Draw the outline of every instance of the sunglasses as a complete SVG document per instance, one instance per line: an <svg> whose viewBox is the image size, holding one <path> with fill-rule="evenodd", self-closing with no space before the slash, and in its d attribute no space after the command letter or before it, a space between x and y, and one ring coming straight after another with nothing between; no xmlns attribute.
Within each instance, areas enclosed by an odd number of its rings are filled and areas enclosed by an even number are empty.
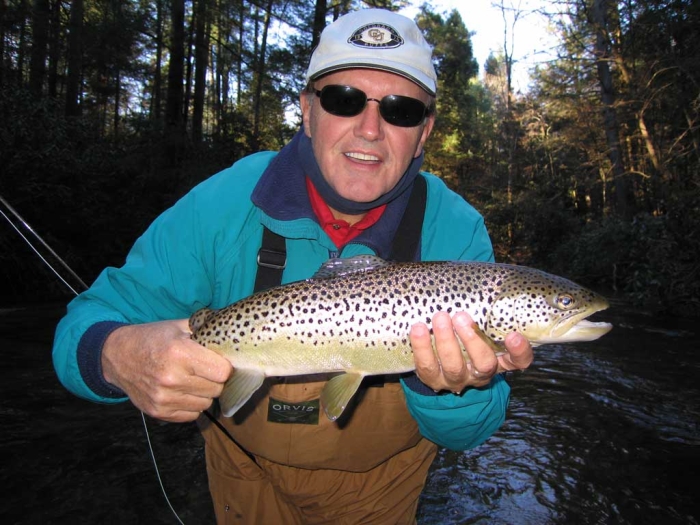
<svg viewBox="0 0 700 525"><path fill-rule="evenodd" d="M378 102L380 114L387 123L400 127L414 127L420 124L424 118L432 113L432 109L419 100L411 97L396 95L387 95L380 100L367 97L366 93L359 89L350 86L340 85L328 85L319 90L314 90L315 95L320 98L321 107L327 112L333 115L343 117L351 117L359 115L365 107L368 101Z"/></svg>

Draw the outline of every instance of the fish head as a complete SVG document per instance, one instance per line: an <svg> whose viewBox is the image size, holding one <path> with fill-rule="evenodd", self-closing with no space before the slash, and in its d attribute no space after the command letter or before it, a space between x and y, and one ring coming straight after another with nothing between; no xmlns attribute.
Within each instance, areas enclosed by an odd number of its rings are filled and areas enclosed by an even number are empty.
<svg viewBox="0 0 700 525"><path fill-rule="evenodd" d="M517 331L524 335L533 346L554 343L592 341L611 331L612 325L604 322L591 322L587 318L597 312L607 309L610 305L604 297L567 279L529 268L517 267L517 271L502 283L501 292L492 304L488 319L487 333L495 340L503 340L511 331Z"/></svg>

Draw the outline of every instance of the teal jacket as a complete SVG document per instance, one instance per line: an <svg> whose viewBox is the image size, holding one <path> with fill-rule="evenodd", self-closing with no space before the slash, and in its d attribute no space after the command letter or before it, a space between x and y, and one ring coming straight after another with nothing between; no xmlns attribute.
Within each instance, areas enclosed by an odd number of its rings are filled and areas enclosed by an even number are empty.
<svg viewBox="0 0 700 525"><path fill-rule="evenodd" d="M58 377L68 390L81 397L95 402L112 403L125 401L125 394L103 380L100 362L102 344L111 330L121 325L185 318L201 307L221 308L252 293L257 269L256 259L261 243L263 225L287 239L287 265L283 274L283 283L309 278L329 257L343 257L371 253L386 257L384 237L393 231L396 213L391 202L380 221L339 251L315 219L309 205L302 174L274 167L275 152L262 152L245 158L201 183L155 220L134 245L122 268L107 267L88 290L72 301L55 334L53 360ZM510 388L498 375L487 388L466 390L462 395L448 394L435 395L413 376L403 381L408 407L425 437L445 447L460 450L474 447L488 438L504 421ZM427 202L420 246L421 260L493 260L493 251L482 217L460 197L451 191L436 177L422 172L427 181ZM265 191L280 185L284 184L284 191Z"/></svg>

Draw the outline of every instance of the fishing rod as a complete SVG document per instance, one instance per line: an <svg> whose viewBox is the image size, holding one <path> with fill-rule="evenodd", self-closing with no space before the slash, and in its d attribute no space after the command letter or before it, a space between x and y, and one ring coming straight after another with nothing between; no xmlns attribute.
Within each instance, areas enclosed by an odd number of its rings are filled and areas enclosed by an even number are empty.
<svg viewBox="0 0 700 525"><path fill-rule="evenodd" d="M49 245L13 207L0 194L0 213L15 231L38 257L67 288L71 291L74 296L78 296L80 292L75 289L79 287L81 292L87 290L88 286L67 263ZM173 515L180 524L185 525L172 505L162 480L152 444L144 412L140 411L150 455L162 493ZM47 256L41 249L45 250L70 276L78 286L72 286L66 278L52 265ZM33 243L29 237L33 238Z"/></svg>
<svg viewBox="0 0 700 525"><path fill-rule="evenodd" d="M55 251L47 244L21 215L0 195L0 203L10 215L9 217L0 207L0 213L25 242L40 259L71 292L77 296L79 292L57 271L40 251L25 235L22 231L22 228L34 237L34 238L70 275L80 286L84 292L88 287L85 283ZM12 219L15 219L19 224L15 224Z"/></svg>

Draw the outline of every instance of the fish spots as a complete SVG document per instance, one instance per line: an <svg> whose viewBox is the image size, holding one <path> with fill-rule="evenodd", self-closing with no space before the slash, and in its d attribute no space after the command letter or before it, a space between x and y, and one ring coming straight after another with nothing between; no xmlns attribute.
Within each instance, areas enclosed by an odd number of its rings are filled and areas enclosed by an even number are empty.
<svg viewBox="0 0 700 525"><path fill-rule="evenodd" d="M595 297L590 292L580 293L563 280L558 281L532 269L485 263L402 263L360 273L294 283L263 292L205 317L193 338L205 344L227 344L238 354L249 347L276 349L280 340L325 352L334 352L339 347L366 352L378 352L385 355L410 356L409 330L412 325L420 321L430 325L435 312L467 311L478 325L494 340L500 341L511 331L542 330L544 326L568 316L566 308L570 303L571 312L577 311L578 305Z"/></svg>

